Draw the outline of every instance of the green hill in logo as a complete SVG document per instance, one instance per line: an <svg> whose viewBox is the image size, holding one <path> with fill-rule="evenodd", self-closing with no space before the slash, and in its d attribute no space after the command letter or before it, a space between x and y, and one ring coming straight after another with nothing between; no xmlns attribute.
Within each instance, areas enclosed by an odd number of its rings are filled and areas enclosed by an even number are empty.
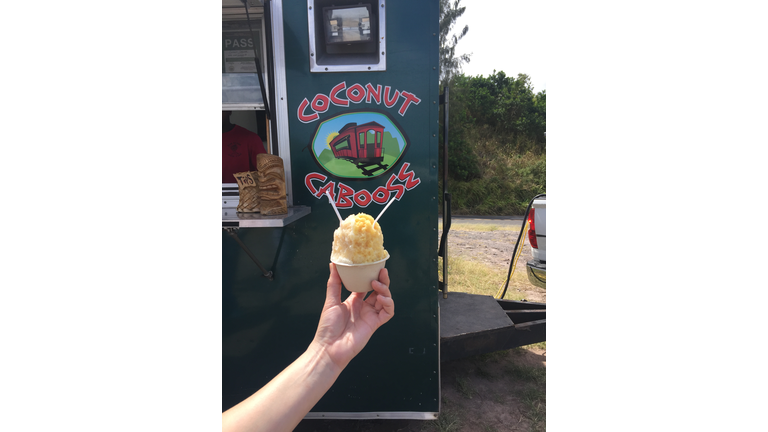
<svg viewBox="0 0 768 432"><path fill-rule="evenodd" d="M332 152L328 149L325 149L318 157L318 161L323 165L325 165L329 163L334 160L334 157Z"/></svg>

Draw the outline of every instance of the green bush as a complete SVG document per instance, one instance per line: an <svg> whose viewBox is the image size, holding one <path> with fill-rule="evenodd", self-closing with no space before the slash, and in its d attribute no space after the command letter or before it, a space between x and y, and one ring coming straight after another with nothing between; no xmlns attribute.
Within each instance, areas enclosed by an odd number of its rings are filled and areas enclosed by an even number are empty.
<svg viewBox="0 0 768 432"><path fill-rule="evenodd" d="M448 150L449 190L452 194L452 210L454 214L503 215L523 215L532 196L546 192L546 95L544 91L534 94L528 76L520 73L517 78L508 77L501 71L487 77L456 75L450 80L450 93L449 146ZM440 153L440 181L442 182L443 152L441 144Z"/></svg>
<svg viewBox="0 0 768 432"><path fill-rule="evenodd" d="M478 159L470 144L465 140L461 138L451 138L449 143L448 150L449 176L454 179L462 181L468 181L481 177ZM440 177L442 180L442 170L443 164L442 159L443 151L441 143L440 148Z"/></svg>
<svg viewBox="0 0 768 432"><path fill-rule="evenodd" d="M535 155L529 153L525 155L499 159L493 166L488 169L483 177L465 181L449 179L448 189L452 196L452 214L459 215L465 214L482 215L523 215L530 201L535 195L546 192L546 164L545 155Z"/></svg>

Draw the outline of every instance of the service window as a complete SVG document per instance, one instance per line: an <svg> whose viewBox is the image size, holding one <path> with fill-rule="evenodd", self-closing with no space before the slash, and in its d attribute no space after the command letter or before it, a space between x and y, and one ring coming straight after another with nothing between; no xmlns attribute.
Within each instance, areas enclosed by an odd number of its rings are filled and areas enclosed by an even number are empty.
<svg viewBox="0 0 768 432"><path fill-rule="evenodd" d="M264 84L268 82L266 63L266 39L264 35L264 10L262 2L258 0L248 0L248 14L241 0L222 0L222 55L221 59L222 79L222 123L224 138L227 139L227 132L232 130L232 124L244 129L249 133L258 135L262 142L266 152L272 153L267 132L265 109L262 91L257 74L257 58L261 69ZM235 208L239 201L239 190L234 178L226 180L229 176L222 159L222 208ZM223 150L227 156L238 155L243 152L238 143L225 143Z"/></svg>
<svg viewBox="0 0 768 432"><path fill-rule="evenodd" d="M266 70L264 41L262 29L262 18L251 20L252 34L246 21L224 21L222 27L222 104L231 110L246 109L265 109L256 68L256 55L259 59L263 74ZM267 82L266 76L262 78Z"/></svg>

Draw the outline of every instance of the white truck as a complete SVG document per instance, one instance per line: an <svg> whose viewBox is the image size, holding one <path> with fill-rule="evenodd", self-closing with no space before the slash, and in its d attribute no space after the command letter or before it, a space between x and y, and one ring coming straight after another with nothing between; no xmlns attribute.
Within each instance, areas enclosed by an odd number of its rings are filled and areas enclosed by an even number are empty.
<svg viewBox="0 0 768 432"><path fill-rule="evenodd" d="M527 273L530 283L537 287L546 288L546 195L542 195L536 197L533 201L527 220L529 226L528 233L529 242L532 248L533 259L526 263Z"/></svg>

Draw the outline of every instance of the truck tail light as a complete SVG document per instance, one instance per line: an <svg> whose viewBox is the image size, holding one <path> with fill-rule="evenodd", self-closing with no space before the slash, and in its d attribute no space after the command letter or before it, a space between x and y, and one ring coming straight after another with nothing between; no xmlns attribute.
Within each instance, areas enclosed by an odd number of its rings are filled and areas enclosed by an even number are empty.
<svg viewBox="0 0 768 432"><path fill-rule="evenodd" d="M530 244L532 248L538 249L538 247L535 229L534 217L535 213L535 209L531 208L529 212L528 219L527 219L529 226L528 235Z"/></svg>

